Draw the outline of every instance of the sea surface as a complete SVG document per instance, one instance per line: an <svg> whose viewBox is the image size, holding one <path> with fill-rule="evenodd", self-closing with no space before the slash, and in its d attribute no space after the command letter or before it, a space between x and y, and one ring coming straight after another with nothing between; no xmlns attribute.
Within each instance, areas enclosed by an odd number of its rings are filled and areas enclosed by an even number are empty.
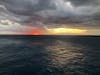
<svg viewBox="0 0 100 75"><path fill-rule="evenodd" d="M10 36L12 35L6 36L2 35L1 37L0 35L0 75L100 75L100 36L16 36Z"/></svg>

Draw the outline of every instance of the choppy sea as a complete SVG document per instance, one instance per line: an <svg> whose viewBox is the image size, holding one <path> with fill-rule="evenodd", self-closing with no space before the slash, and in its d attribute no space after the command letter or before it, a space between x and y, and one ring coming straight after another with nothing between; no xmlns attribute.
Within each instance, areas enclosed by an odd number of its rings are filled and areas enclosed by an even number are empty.
<svg viewBox="0 0 100 75"><path fill-rule="evenodd" d="M100 75L100 36L17 36L10 35L6 36L0 36L0 75Z"/></svg>

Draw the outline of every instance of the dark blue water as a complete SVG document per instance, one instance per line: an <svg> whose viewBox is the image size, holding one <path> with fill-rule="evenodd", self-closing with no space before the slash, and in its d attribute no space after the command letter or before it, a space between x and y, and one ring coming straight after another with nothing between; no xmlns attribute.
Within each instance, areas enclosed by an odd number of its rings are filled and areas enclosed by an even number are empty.
<svg viewBox="0 0 100 75"><path fill-rule="evenodd" d="M100 37L95 36L0 36L0 75L100 75Z"/></svg>

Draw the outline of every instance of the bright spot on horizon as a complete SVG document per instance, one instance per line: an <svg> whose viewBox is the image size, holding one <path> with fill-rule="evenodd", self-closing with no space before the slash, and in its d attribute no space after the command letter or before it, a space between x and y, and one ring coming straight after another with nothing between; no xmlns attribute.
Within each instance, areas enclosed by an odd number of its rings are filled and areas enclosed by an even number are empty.
<svg viewBox="0 0 100 75"><path fill-rule="evenodd" d="M80 29L68 28L53 28L51 29L47 28L47 31L52 34L86 34L87 32L88 31L84 29Z"/></svg>
<svg viewBox="0 0 100 75"><path fill-rule="evenodd" d="M23 32L24 34L31 35L43 35L43 32L40 30L33 30L31 31Z"/></svg>

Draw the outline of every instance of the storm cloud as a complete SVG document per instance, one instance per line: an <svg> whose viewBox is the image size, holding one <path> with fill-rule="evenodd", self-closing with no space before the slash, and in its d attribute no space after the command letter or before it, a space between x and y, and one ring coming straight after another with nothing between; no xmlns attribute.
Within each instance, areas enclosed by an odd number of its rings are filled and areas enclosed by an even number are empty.
<svg viewBox="0 0 100 75"><path fill-rule="evenodd" d="M53 24L60 23L82 23L86 24L84 26L88 25L89 26L98 26L99 28L100 13L99 15L100 11L100 0L0 0L0 19L4 19L5 18L13 20L19 22L27 23L31 22L33 23L39 21L45 23L55 23Z"/></svg>

